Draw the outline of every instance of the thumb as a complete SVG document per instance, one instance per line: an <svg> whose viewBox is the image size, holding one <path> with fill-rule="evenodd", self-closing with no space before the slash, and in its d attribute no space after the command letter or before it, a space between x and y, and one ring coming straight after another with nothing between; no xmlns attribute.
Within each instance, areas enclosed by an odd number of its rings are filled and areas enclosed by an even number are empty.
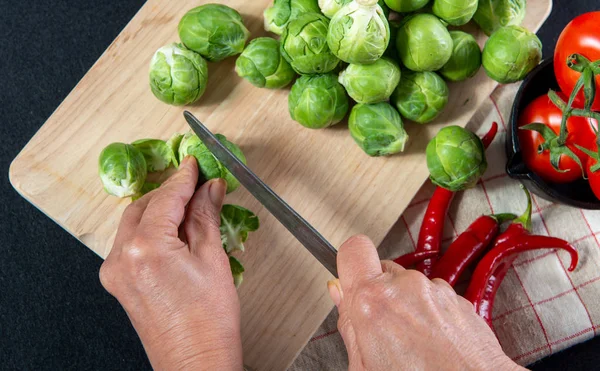
<svg viewBox="0 0 600 371"><path fill-rule="evenodd" d="M358 235L349 239L339 248L337 259L337 266L341 288L345 291L350 291L354 285L362 280L369 280L382 274L382 266L376 248L372 242L367 236L362 235Z"/></svg>
<svg viewBox="0 0 600 371"><path fill-rule="evenodd" d="M220 213L223 203L226 191L226 182L222 179L212 179L200 187L193 196L188 207L184 229L191 252L202 260L213 261L215 254L224 254L219 230L220 222Z"/></svg>

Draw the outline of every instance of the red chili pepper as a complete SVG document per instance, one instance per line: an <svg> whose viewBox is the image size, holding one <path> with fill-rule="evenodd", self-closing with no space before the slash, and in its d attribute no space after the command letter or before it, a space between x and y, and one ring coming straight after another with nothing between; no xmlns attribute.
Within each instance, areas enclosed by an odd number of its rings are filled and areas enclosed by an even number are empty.
<svg viewBox="0 0 600 371"><path fill-rule="evenodd" d="M474 262L481 257L494 239L498 234L500 225L507 221L515 219L517 215L511 214L497 214L499 215L482 216L477 219L462 233L458 237L450 246L434 267L430 278L440 278L448 282L451 286L455 285L463 272Z"/></svg>
<svg viewBox="0 0 600 371"><path fill-rule="evenodd" d="M478 314L492 327L492 313L496 294L511 266L518 256L513 256L506 259L506 262L500 265L492 274L486 285L482 299L480 301ZM511 223L507 229L494 241L493 248L494 248L518 236L527 235L531 232L532 228L531 213L532 215L532 200L529 191L522 184L521 187L525 193L527 198L527 207L525 212Z"/></svg>
<svg viewBox="0 0 600 371"><path fill-rule="evenodd" d="M430 201L421 226L415 252L435 251L439 253L441 246L441 241L443 234L445 216L447 213L454 193L441 187L437 187ZM415 268L429 277L433 266L437 261L436 257L425 260L417 265ZM494 121L491 128L482 140L486 149L489 146L497 134L498 128L498 124Z"/></svg>
<svg viewBox="0 0 600 371"><path fill-rule="evenodd" d="M571 257L571 263L568 271L573 271L576 267L578 263L578 253L576 249L567 242L558 238L543 236L538 236L520 235L502 243L492 249L480 262L474 272L464 298L474 304L477 313L491 313L492 309L489 301L490 291L493 286L488 284L492 278L492 281L497 280L497 276L492 277L498 269L511 262L511 258L523 252L542 249L557 248L567 251Z"/></svg>
<svg viewBox="0 0 600 371"><path fill-rule="evenodd" d="M424 260L432 258L437 256L438 252L436 251L424 251L420 252L414 252L403 255L398 258L394 260L394 262L405 268L413 266L424 261Z"/></svg>

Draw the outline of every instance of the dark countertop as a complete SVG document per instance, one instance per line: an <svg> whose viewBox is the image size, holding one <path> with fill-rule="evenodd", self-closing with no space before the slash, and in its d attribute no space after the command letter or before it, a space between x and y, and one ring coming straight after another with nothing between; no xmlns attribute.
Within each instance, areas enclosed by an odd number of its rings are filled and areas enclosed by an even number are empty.
<svg viewBox="0 0 600 371"><path fill-rule="evenodd" d="M98 271L102 260L19 196L9 184L7 175L10 162L45 121L133 16L145 1L139 0L105 1L75 0L39 1L0 1L0 33L2 41L0 64L2 87L0 91L0 169L4 175L0 182L0 208L3 216L0 231L0 369L66 370L75 369L137 370L150 368L143 349L126 315L117 302L103 290L98 280ZM533 368L537 370L590 370L600 368L600 337L538 362ZM596 0L555 0L554 11L539 34L544 44L544 56L550 56L561 29L577 14L600 8Z"/></svg>

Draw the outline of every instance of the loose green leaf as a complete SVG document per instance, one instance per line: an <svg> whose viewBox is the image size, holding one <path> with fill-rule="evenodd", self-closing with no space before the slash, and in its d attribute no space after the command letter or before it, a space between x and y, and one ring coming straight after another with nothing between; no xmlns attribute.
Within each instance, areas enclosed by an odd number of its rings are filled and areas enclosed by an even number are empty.
<svg viewBox="0 0 600 371"><path fill-rule="evenodd" d="M244 247L243 243L248 239L248 232L256 231L259 227L259 219L253 212L240 206L227 204L223 206L221 213L221 224L220 228L222 244L227 253L229 254L236 250L240 251L244 251Z"/></svg>
<svg viewBox="0 0 600 371"><path fill-rule="evenodd" d="M172 164L177 164L177 160L172 149L165 141L156 139L140 139L131 144L140 151L141 151L146 161L148 172L154 172L163 171Z"/></svg>
<svg viewBox="0 0 600 371"><path fill-rule="evenodd" d="M173 150L175 162L174 166L178 167L180 162L182 159L178 158L179 148L180 145L184 135L180 133L175 133L167 140L166 144Z"/></svg>
<svg viewBox="0 0 600 371"><path fill-rule="evenodd" d="M239 260L232 256L229 256L230 269L231 269L235 287L237 288L242 284L243 280L243 273L245 272L245 268Z"/></svg>

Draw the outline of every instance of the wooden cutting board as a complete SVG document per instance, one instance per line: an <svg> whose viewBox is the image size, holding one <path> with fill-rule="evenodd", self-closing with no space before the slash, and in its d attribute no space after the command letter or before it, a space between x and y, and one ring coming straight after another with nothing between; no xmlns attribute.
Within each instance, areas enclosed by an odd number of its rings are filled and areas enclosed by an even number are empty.
<svg viewBox="0 0 600 371"><path fill-rule="evenodd" d="M337 247L352 234L365 233L378 245L428 176L424 154L425 145L443 124L465 125L496 86L482 71L468 82L451 85L451 101L438 122L425 126L407 123L411 139L405 153L389 158L369 158L354 144L345 124L318 131L306 129L291 120L287 111L287 90L275 91L255 88L234 73L235 57L209 67L209 87L199 103L187 107L213 131L222 133L241 146L252 169ZM155 50L165 44L178 40L177 23L188 9L209 2L203 0L167 1L149 0L11 164L10 180L18 192L101 257L106 257L111 248L121 214L129 201L109 196L103 191L97 173L97 158L103 147L112 142L129 142L146 137L167 139L173 132L188 130L182 115L183 108L164 105L153 96L148 85L148 64ZM252 234L241 258L247 269L244 283L239 292L241 299L245 363L256 370L282 370L289 366L332 307L325 287L330 275L279 223L243 189L228 196L227 202L240 204L258 212L262 225L259 231ZM240 10L253 37L264 36L262 13L271 0L219 0L225 4ZM525 27L536 31L551 11L552 0L529 0Z"/></svg>

